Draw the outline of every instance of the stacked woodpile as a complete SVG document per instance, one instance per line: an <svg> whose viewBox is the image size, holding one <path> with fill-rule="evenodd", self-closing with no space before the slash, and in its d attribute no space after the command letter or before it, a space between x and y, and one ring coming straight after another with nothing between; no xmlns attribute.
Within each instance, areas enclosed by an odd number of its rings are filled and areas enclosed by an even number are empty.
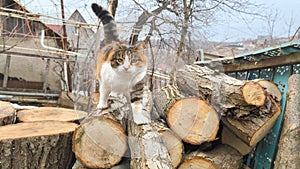
<svg viewBox="0 0 300 169"><path fill-rule="evenodd" d="M205 67L194 65L188 65L183 69L178 71L176 75L176 83L165 87L152 93L140 85L132 96L134 101L130 106L118 98L112 98L110 108L105 110L96 110L87 117L75 131L73 139L73 150L78 161L73 168L109 168L124 164L128 168L228 168L241 168L244 155L248 154L265 135L270 131L281 111L280 103L281 93L276 84L266 80L241 81ZM153 119L156 113L160 117Z"/></svg>
<svg viewBox="0 0 300 169"><path fill-rule="evenodd" d="M37 168L63 168L65 169L72 168L75 158L74 154L72 151L72 139L74 131L79 125L77 124L79 120L83 119L88 113L80 111L75 111L72 109L49 107L43 107L26 110L18 110L13 107L11 103L7 102L0 102L0 168L3 169Z"/></svg>

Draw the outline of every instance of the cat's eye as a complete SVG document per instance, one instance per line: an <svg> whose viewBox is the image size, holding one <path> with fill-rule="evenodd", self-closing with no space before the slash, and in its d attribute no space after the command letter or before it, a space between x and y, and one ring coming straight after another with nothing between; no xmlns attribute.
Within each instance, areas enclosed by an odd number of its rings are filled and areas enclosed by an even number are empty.
<svg viewBox="0 0 300 169"><path fill-rule="evenodd" d="M141 60L136 56L137 57L133 57L131 61L133 63L135 63Z"/></svg>
<svg viewBox="0 0 300 169"><path fill-rule="evenodd" d="M123 60L124 59L119 58L115 61L117 61L117 63L121 64Z"/></svg>

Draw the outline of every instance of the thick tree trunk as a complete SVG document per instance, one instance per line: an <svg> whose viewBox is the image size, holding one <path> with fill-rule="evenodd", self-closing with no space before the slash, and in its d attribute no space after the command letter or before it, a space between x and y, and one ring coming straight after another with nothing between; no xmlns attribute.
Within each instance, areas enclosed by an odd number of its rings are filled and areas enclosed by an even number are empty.
<svg viewBox="0 0 300 169"><path fill-rule="evenodd" d="M279 116L281 112L281 108L278 102L274 101L271 97L268 96L265 106L264 106L259 109L258 116L249 116L245 119L239 119L230 116L222 117L222 122L233 132L240 138L245 142L246 142L248 146L253 147L268 133L269 133L275 122Z"/></svg>
<svg viewBox="0 0 300 169"><path fill-rule="evenodd" d="M300 164L300 135L300 74L295 74L290 77L288 83L288 94L286 108L284 116L284 120L281 134L279 144L278 152L276 157L274 169L294 169L299 168Z"/></svg>
<svg viewBox="0 0 300 169"><path fill-rule="evenodd" d="M0 126L6 125L9 124L13 124L15 120L15 111L16 111L12 105L8 102L6 102L0 101Z"/></svg>
<svg viewBox="0 0 300 169"><path fill-rule="evenodd" d="M243 158L241 154L234 149L226 145L219 145L210 151L196 151L192 152L186 156L184 161L179 167L179 169L231 169L238 169L241 167Z"/></svg>
<svg viewBox="0 0 300 169"><path fill-rule="evenodd" d="M86 112L76 110L72 109L61 108L57 107L38 107L40 108L35 108L27 110L24 110L18 111L17 116L18 121L23 122L46 121L49 120L63 121L76 122L83 119L87 114Z"/></svg>
<svg viewBox="0 0 300 169"><path fill-rule="evenodd" d="M266 98L266 93L262 86L256 82L252 81L242 81L231 77L219 72L212 70L207 67L203 67L196 65L186 65L184 69L178 71L176 77L176 82L181 92L189 95L196 96L208 101L215 109L217 111L222 113L222 115L226 115L228 111L235 110L235 116L239 117L247 114L245 113L252 113L251 110L256 110L256 108L264 105Z"/></svg>
<svg viewBox="0 0 300 169"><path fill-rule="evenodd" d="M20 123L17 124L9 125L0 127L0 168L5 169L35 168L44 169L59 169L63 168L66 169L71 168L74 161L75 160L74 155L72 152L72 135L75 129L78 125L74 123L57 121L44 121L40 122Z"/></svg>
<svg viewBox="0 0 300 169"><path fill-rule="evenodd" d="M159 91L155 93L155 102L157 109L162 117L166 118L168 125L184 142L189 143L194 145L198 145L204 142L207 142L215 140L219 127L219 118L217 112L205 101L199 98L193 97L183 97L175 86L168 85Z"/></svg>
<svg viewBox="0 0 300 169"><path fill-rule="evenodd" d="M112 105L111 103L111 108L104 110L97 110L93 112L81 122L81 125L75 130L73 138L73 150L76 156L76 158L84 167L91 168L109 168L114 166L120 162L125 153L127 149L126 122L125 123L128 111L130 110L128 104L126 104L120 100L116 100L114 99Z"/></svg>

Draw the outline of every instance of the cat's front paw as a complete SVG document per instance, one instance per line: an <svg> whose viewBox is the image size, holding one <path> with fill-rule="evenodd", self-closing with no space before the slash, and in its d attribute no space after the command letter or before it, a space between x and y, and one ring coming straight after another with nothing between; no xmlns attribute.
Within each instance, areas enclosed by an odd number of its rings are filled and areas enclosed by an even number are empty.
<svg viewBox="0 0 300 169"><path fill-rule="evenodd" d="M97 109L104 110L104 109L108 109L108 105L106 104L100 104L100 103L97 105Z"/></svg>

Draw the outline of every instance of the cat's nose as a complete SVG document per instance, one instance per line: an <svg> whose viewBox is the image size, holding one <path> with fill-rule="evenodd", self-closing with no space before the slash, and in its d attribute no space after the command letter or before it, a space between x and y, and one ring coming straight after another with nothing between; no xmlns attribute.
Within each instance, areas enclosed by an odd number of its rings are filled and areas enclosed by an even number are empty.
<svg viewBox="0 0 300 169"><path fill-rule="evenodd" d="M128 67L124 67L124 70L127 71L129 71L127 70L131 67L129 65Z"/></svg>

